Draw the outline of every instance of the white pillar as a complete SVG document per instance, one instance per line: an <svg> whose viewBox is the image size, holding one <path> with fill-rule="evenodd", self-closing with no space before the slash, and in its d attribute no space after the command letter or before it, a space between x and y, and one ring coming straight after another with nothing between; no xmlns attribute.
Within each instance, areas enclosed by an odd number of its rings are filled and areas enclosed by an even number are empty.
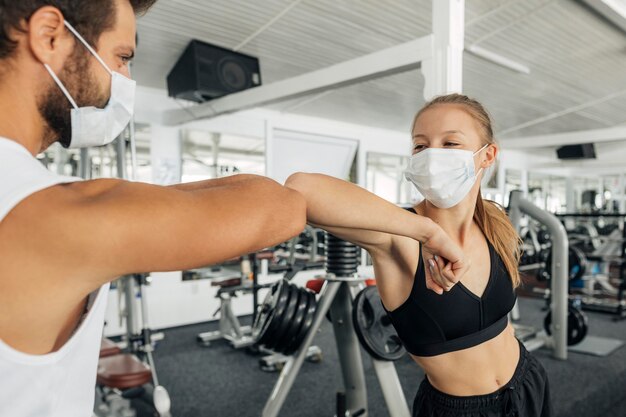
<svg viewBox="0 0 626 417"><path fill-rule="evenodd" d="M576 195L574 187L574 179L570 176L566 176L566 213L572 213L576 212Z"/></svg>
<svg viewBox="0 0 626 417"><path fill-rule="evenodd" d="M211 136L212 141L213 169L213 179L219 178L220 174L218 167L219 163L219 147L221 140L221 135L218 133L213 133Z"/></svg>
<svg viewBox="0 0 626 417"><path fill-rule="evenodd" d="M182 144L179 126L175 127L151 124L151 146L150 146L152 170L152 179L154 184L165 185L180 183L182 174Z"/></svg>
<svg viewBox="0 0 626 417"><path fill-rule="evenodd" d="M528 198L529 187L528 186L528 171L524 169L520 171L521 183L521 185L520 185L523 197L526 199Z"/></svg>
<svg viewBox="0 0 626 417"><path fill-rule="evenodd" d="M602 205L603 204L605 200L604 197L604 179L603 177L599 177L598 180L598 187L597 192L600 197L600 201ZM598 209L601 209L603 207L598 207Z"/></svg>
<svg viewBox="0 0 626 417"><path fill-rule="evenodd" d="M433 23L432 30L434 37L434 53L432 58L423 61L421 67L424 78L424 97L427 101L436 96L455 92L462 93L462 81L464 38L464 29L465 25L464 18L464 0L432 0L433 11L432 18Z"/></svg>
<svg viewBox="0 0 626 417"><path fill-rule="evenodd" d="M619 212L622 213L626 213L626 192L623 187L626 187L626 174L622 172L619 176L619 180L617 184L618 189L618 193L617 193L619 200Z"/></svg>

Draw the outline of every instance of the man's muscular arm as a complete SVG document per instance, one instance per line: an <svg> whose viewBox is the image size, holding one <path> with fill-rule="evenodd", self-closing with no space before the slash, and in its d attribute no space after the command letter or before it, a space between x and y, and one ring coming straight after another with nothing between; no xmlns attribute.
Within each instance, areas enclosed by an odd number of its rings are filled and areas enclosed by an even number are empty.
<svg viewBox="0 0 626 417"><path fill-rule="evenodd" d="M133 272L179 270L203 266L279 243L299 233L305 226L305 202L300 194L264 177L247 176L206 187L193 187L188 190L117 180L105 179L55 186L34 194L18 205L4 220L0 227L3 240L13 242L11 253L22 254L29 259L14 259L15 262L37 262L41 265L50 265L57 275L65 280L74 280L77 286L94 288L121 275Z"/></svg>

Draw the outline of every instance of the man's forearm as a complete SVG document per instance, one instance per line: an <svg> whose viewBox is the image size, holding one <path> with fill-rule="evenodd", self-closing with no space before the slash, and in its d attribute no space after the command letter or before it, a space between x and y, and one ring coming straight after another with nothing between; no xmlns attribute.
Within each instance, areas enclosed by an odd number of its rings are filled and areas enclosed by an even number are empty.
<svg viewBox="0 0 626 417"><path fill-rule="evenodd" d="M264 178L259 176L247 174L240 174L221 178L193 182L170 185L168 187L181 191L194 191L235 184L241 182Z"/></svg>

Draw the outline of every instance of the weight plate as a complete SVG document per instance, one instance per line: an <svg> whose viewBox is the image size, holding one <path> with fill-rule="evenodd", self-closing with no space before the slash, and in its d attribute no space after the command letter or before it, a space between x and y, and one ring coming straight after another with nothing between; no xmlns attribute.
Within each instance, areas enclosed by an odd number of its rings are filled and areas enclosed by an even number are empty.
<svg viewBox="0 0 626 417"><path fill-rule="evenodd" d="M586 337L588 329L587 318L578 308L572 306L568 306L567 331L567 343L569 346L578 344ZM551 328L552 322L551 311L549 311L544 320L544 328L547 334L551 336Z"/></svg>
<svg viewBox="0 0 626 417"><path fill-rule="evenodd" d="M294 287L298 292L298 302L296 306L295 311L290 321L289 325L285 330L283 334L278 336L279 340L274 349L279 352L284 352L288 347L299 331L302 325L306 312L308 306L309 298L305 290L301 288Z"/></svg>
<svg viewBox="0 0 626 417"><path fill-rule="evenodd" d="M537 237L538 243L543 244L549 243L551 241L551 237L549 232L546 230L545 230L542 229L537 232Z"/></svg>
<svg viewBox="0 0 626 417"><path fill-rule="evenodd" d="M376 286L368 286L355 297L353 305L353 322L356 334L365 350L376 359L389 361L393 361L401 358L406 352L382 305Z"/></svg>
<svg viewBox="0 0 626 417"><path fill-rule="evenodd" d="M569 270L568 277L570 281L578 280L583 277L586 271L586 258L583 252L578 248L573 246L569 246L568 257L568 266ZM552 271L552 251L546 256L546 264L545 268L549 276L551 277Z"/></svg>
<svg viewBox="0 0 626 417"><path fill-rule="evenodd" d="M358 264L358 259L354 258L342 257L344 258L340 258L336 259L330 258L326 260L326 264L338 265L353 264Z"/></svg>
<svg viewBox="0 0 626 417"><path fill-rule="evenodd" d="M358 247L354 245L348 244L350 245L340 244L334 244L332 243L327 245L327 248L333 251L342 252L358 253Z"/></svg>
<svg viewBox="0 0 626 417"><path fill-rule="evenodd" d="M297 287L291 284L287 284L289 289L289 299L283 315L276 315L271 322L275 322L274 331L270 334L268 336L264 344L266 348L271 349L279 348L278 344L282 336L289 327L299 301L299 292Z"/></svg>
<svg viewBox="0 0 626 417"><path fill-rule="evenodd" d="M294 339L291 342L284 353L287 355L291 355L299 349L311 328L315 315L317 307L317 301L314 293L307 291L306 292L308 299L307 307L305 317L303 321L302 325Z"/></svg>
<svg viewBox="0 0 626 417"><path fill-rule="evenodd" d="M276 324L273 317L282 315L286 307L289 297L289 283L285 280L280 280L270 288L260 308L253 325L252 335L256 344L263 344L267 341L269 336L275 331Z"/></svg>

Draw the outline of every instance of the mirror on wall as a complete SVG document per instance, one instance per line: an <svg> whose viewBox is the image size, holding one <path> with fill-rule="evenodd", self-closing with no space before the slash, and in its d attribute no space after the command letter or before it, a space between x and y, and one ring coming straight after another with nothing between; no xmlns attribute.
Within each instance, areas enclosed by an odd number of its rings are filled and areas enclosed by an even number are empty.
<svg viewBox="0 0 626 417"><path fill-rule="evenodd" d="M265 174L265 138L239 136L196 130L184 130L182 136L182 153L183 157L181 182L190 182L224 177L241 173L261 175Z"/></svg>
<svg viewBox="0 0 626 417"><path fill-rule="evenodd" d="M62 175L82 177L84 173L86 179L111 178L118 178L118 141L123 140L125 171L130 179L132 164L131 160L130 135L128 127L115 141L108 145L81 149L65 149L60 144L56 143L37 156L38 160L51 171ZM135 123L135 131L137 166L136 181L151 182L150 137L150 124Z"/></svg>
<svg viewBox="0 0 626 417"><path fill-rule="evenodd" d="M403 156L388 154L368 152L366 162L366 188L377 195L393 203L403 205L415 204L423 199L412 184L404 178L404 171L406 168L409 160L409 156Z"/></svg>
<svg viewBox="0 0 626 417"><path fill-rule="evenodd" d="M528 176L528 198L537 206L552 213L563 213L567 211L567 200L566 177L558 176L536 172L530 172Z"/></svg>

